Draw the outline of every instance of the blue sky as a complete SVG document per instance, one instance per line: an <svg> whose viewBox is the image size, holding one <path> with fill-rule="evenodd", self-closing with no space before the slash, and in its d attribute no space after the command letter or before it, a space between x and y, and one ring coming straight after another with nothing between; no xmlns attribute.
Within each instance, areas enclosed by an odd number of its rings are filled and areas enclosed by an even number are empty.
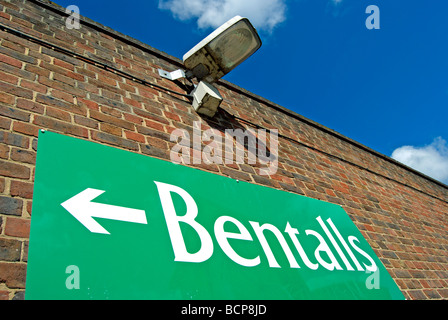
<svg viewBox="0 0 448 320"><path fill-rule="evenodd" d="M126 2L113 0L55 0L61 6L77 5L83 15L167 53L179 58L222 23L237 14L248 17L259 31L264 45L255 54L223 78L248 90L326 126L383 154L390 156L448 184L448 128L446 124L448 117L448 25L446 21L448 0L409 0L219 0L130 0ZM367 30L365 22L370 15L365 10L370 4L379 7L380 29Z"/></svg>

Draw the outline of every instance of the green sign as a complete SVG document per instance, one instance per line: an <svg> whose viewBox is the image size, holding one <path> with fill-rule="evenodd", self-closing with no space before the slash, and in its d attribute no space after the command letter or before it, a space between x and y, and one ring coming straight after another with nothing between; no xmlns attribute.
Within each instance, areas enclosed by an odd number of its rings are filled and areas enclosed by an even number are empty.
<svg viewBox="0 0 448 320"><path fill-rule="evenodd" d="M378 258L343 209L339 206L294 194L239 181L149 157L45 131L39 135L26 288L26 299L205 299L209 300L344 299L404 299L402 294Z"/></svg>

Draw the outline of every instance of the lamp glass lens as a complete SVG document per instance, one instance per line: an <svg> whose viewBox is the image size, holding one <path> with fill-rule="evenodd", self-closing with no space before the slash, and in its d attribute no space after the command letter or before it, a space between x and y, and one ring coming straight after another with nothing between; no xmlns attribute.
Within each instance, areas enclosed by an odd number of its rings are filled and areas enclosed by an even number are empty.
<svg viewBox="0 0 448 320"><path fill-rule="evenodd" d="M230 28L225 32L215 39L209 44L210 48L220 63L222 68L227 71L230 70L248 57L258 48L258 44L254 36L247 26L245 22L241 21Z"/></svg>

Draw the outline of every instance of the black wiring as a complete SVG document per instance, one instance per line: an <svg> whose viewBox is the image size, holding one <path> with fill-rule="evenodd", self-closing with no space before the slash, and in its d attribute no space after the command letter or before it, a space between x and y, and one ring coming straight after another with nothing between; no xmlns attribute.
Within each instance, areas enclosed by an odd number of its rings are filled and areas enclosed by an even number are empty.
<svg viewBox="0 0 448 320"><path fill-rule="evenodd" d="M191 95L177 92L156 84L147 81L134 76L126 72L109 65L81 55L74 52L34 37L9 27L2 24L0 24L0 28L1 30L35 43L53 50L73 57L106 70L111 71L135 82L148 86L162 90L171 94L174 94L179 96L186 97L191 100Z"/></svg>

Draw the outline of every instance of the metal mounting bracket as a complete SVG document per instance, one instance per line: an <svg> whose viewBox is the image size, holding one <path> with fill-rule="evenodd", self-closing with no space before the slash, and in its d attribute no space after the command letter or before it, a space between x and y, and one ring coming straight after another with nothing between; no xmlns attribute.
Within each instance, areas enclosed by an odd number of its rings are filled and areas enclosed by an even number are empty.
<svg viewBox="0 0 448 320"><path fill-rule="evenodd" d="M185 78L186 76L184 70L180 69L170 72L166 71L162 69L158 69L158 72L161 77L166 78L173 81L181 78Z"/></svg>

